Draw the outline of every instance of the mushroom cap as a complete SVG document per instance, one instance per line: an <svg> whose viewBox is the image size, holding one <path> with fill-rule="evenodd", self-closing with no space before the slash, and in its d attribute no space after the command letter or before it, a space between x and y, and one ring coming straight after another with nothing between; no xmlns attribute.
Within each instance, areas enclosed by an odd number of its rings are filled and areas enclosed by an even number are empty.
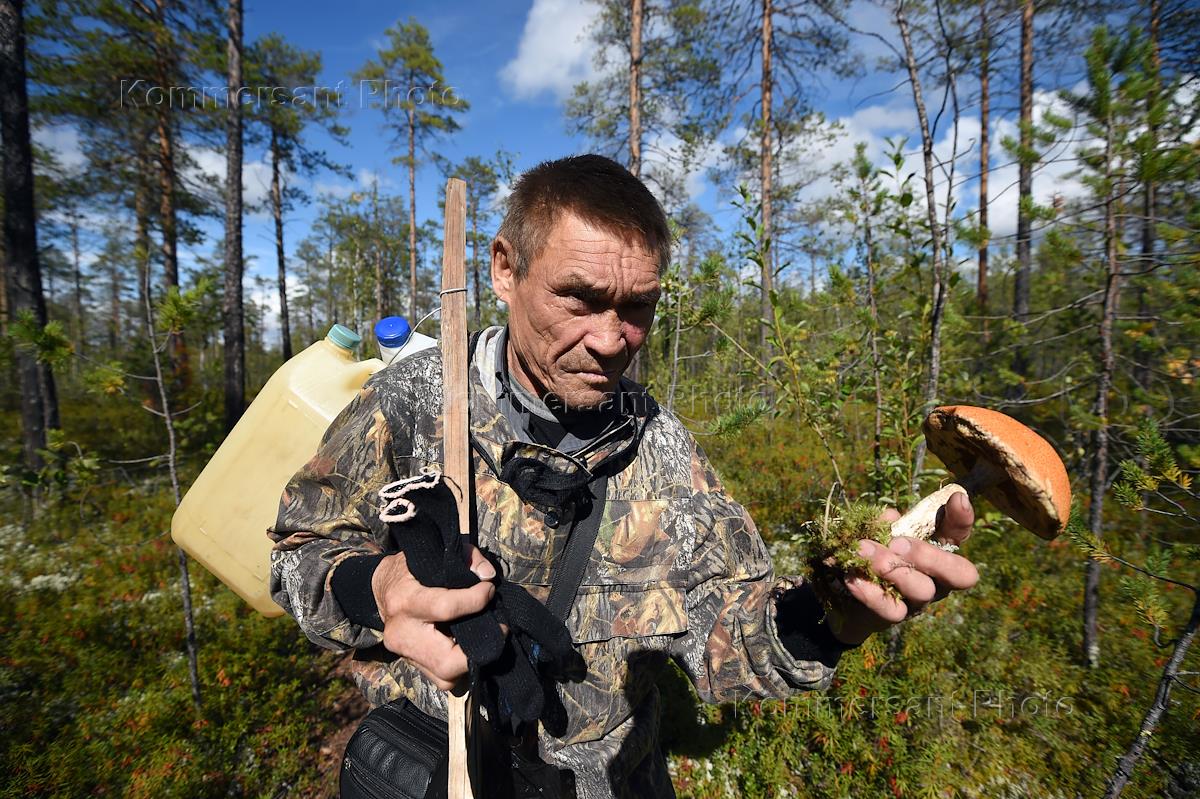
<svg viewBox="0 0 1200 799"><path fill-rule="evenodd" d="M1053 539L1065 529L1071 505L1070 483L1063 462L1051 445L1027 426L1004 414L984 408L958 405L935 408L924 422L924 431L929 449L961 480L966 479L980 460L1007 474L1008 479L980 489L978 493L1019 524L1045 539Z"/></svg>

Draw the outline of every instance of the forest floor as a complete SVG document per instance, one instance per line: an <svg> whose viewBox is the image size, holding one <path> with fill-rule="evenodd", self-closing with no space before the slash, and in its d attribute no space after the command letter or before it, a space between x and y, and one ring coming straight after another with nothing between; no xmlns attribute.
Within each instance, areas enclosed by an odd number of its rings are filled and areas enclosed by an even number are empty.
<svg viewBox="0 0 1200 799"><path fill-rule="evenodd" d="M338 656L337 665L330 674L329 678L335 691L329 706L332 727L319 738L317 745L316 774L317 783L295 795L302 799L336 799L338 791L338 777L343 753L350 738L360 722L369 710L369 705L351 678L349 667L351 655Z"/></svg>
<svg viewBox="0 0 1200 799"><path fill-rule="evenodd" d="M114 479L46 501L33 515L11 489L0 492L0 567L5 590L0 605L0 767L7 775L0 798L98 796L162 799L334 797L342 750L367 707L348 675L346 657L318 650L289 619L263 619L197 565L192 568L202 702L198 711L191 701L181 615L176 551L166 533L174 506L162 474L146 473ZM980 570L980 584L968 593L951 596L908 625L894 652L878 636L843 657L831 689L779 700L703 705L678 668L663 674L663 739L680 799L730 799L734 797L916 797L965 799L1097 797L1152 699L1167 652L1118 592L1119 568L1103 569L1102 666L1090 670L1080 662L1078 642L1083 559L1064 539L1046 543L1002 523L985 507L975 534L964 550ZM799 484L821 479L804 471L806 446L792 430L780 426L705 444L731 489L761 520L779 570L790 571L800 562L787 516L813 511L780 503ZM1200 696L1180 689L1124 795L1130 799L1188 796L1193 774L1200 772ZM1135 525L1114 524L1112 539L1125 555L1141 558ZM1164 590L1165 609L1178 624L1191 599L1184 590ZM1196 581L1196 564L1176 564L1181 578ZM1194 653L1184 667L1200 671Z"/></svg>

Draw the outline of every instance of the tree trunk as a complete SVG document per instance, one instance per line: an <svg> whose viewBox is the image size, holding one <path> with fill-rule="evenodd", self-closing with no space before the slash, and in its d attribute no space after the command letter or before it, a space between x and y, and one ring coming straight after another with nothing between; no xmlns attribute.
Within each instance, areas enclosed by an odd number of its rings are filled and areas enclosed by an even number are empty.
<svg viewBox="0 0 1200 799"><path fill-rule="evenodd" d="M239 95L242 82L242 37L243 9L241 0L229 0L228 11L227 68L228 99L226 117L227 161L226 185L223 312L224 326L225 429L228 433L241 417L245 403L245 349L244 332L242 238L242 114Z"/></svg>
<svg viewBox="0 0 1200 799"><path fill-rule="evenodd" d="M629 85L629 138L630 158L629 171L636 177L640 178L641 166L641 83L640 79L642 56L642 34L644 13L643 0L631 0L631 23Z"/></svg>
<svg viewBox="0 0 1200 799"><path fill-rule="evenodd" d="M180 505L181 497L177 463L178 445L166 381L159 352L150 288L149 237L143 189L139 188L136 204L138 212L138 240L137 253L143 288L142 292L145 330L155 372L155 383L161 408L158 413L163 420L168 438L167 462L175 506ZM180 574L180 587L185 629L185 640L193 705L198 717L201 712L201 698L198 671L198 648L192 601L187 554L177 547L177 562Z"/></svg>
<svg viewBox="0 0 1200 799"><path fill-rule="evenodd" d="M305 297L305 304L307 328L307 334L306 341L310 341L316 338L315 331L314 306L315 304L315 286L312 273L311 263L306 258L305 263L305 284L306 288Z"/></svg>
<svg viewBox="0 0 1200 799"><path fill-rule="evenodd" d="M772 95L773 81L771 60L773 49L773 0L762 0L761 41L761 130L760 153L761 207L761 234L759 250L762 259L761 270L760 312L762 321L760 325L760 345L765 361L767 350L767 334L772 311L770 296L773 280L772 261L770 251L773 247L772 236L772 193L773 189L772 148Z"/></svg>
<svg viewBox="0 0 1200 799"><path fill-rule="evenodd" d="M1157 153L1157 136L1158 128L1152 107L1160 101L1161 86L1160 82L1161 62L1159 47L1159 31L1161 15L1161 0L1150 0L1149 40L1151 49L1152 88L1147 106L1147 128L1151 141L1150 146L1146 148L1148 158L1153 159ZM1153 269L1155 260L1157 190L1156 177L1152 164L1149 169L1144 169L1140 253L1140 269L1146 273ZM1149 348L1145 346L1134 346L1134 381L1144 390L1149 388L1151 369L1149 361ZM1137 314L1141 322L1146 315L1145 290L1145 280L1139 280L1135 286L1138 303Z"/></svg>
<svg viewBox="0 0 1200 799"><path fill-rule="evenodd" d="M25 33L23 26L23 0L0 0L0 130L3 146L4 247L8 266L6 293L9 312L15 320L19 314L27 313L39 328L47 324L46 304L43 294L36 231L33 166L26 83ZM20 346L15 354L20 383L20 407L25 465L34 471L44 465L40 451L46 448L48 423L56 423L58 415L54 378L48 366L39 362L35 352Z"/></svg>
<svg viewBox="0 0 1200 799"><path fill-rule="evenodd" d="M282 358L285 362L293 356L287 290L283 214L283 202L280 169L280 149L278 132L272 127L270 144L272 171L271 200L275 231L275 240L278 269L278 287L280 303L281 345Z"/></svg>
<svg viewBox="0 0 1200 799"><path fill-rule="evenodd" d="M177 177L174 155L174 133L171 116L173 107L169 102L156 105L155 116L156 132L159 146L158 167L160 196L159 221L162 236L161 249L164 271L164 288L179 287L177 213L176 203ZM154 36L155 67L160 87L172 86L172 80L170 44L167 40L166 0L156 0ZM187 346L182 334L172 334L170 338L172 369L185 390L190 384L191 374Z"/></svg>
<svg viewBox="0 0 1200 799"><path fill-rule="evenodd" d="M931 236L931 258L933 282L933 298L930 321L930 343L927 379L924 394L924 410L926 414L933 409L937 397L940 375L940 338L946 293L942 258L942 233L939 225L934 182L934 143L930 129L908 23L902 3L897 5L896 18L904 46L906 64L921 132L927 219ZM915 452L914 481L922 470L926 451L923 438ZM915 493L918 487L912 486Z"/></svg>
<svg viewBox="0 0 1200 799"><path fill-rule="evenodd" d="M9 305L8 298L9 264L6 252L0 252L0 337L8 336L9 332ZM0 247L3 247L3 242L0 240Z"/></svg>
<svg viewBox="0 0 1200 799"><path fill-rule="evenodd" d="M862 195L860 208L862 213L866 270L868 281L868 305L871 321L869 336L872 364L875 409L874 414L873 440L874 492L877 500L884 495L882 456L883 400L882 383L882 359L879 351L878 338L880 327L877 305L877 284L871 221L871 212L868 180L860 181Z"/></svg>
<svg viewBox="0 0 1200 799"><path fill-rule="evenodd" d="M155 120L158 143L158 173L160 193L160 224L162 235L161 248L164 270L164 286L168 288L179 285L175 202L176 180L173 133L170 114L173 107L168 103L158 103L156 107ZM161 87L172 86L172 75L169 62L172 56L166 34L166 0L155 0L154 41L154 50L156 77Z"/></svg>
<svg viewBox="0 0 1200 799"><path fill-rule="evenodd" d="M1017 266L1014 282L1013 314L1015 319L1023 320L1029 315L1032 266L1031 231L1032 225L1033 163L1032 150L1034 145L1032 113L1033 107L1033 70L1034 5L1033 0L1024 0L1021 29L1019 138L1018 213L1016 250ZM1023 368L1013 370L1023 375ZM1023 356L1018 364L1023 366Z"/></svg>
<svg viewBox="0 0 1200 799"><path fill-rule="evenodd" d="M474 324L477 330L481 328L481 283L480 279L479 244L477 228L477 212L479 199L473 186L471 186L471 195L470 213L471 221L472 261L472 274L474 298Z"/></svg>
<svg viewBox="0 0 1200 799"><path fill-rule="evenodd" d="M112 259L109 263L110 291L110 321L108 333L109 355L115 357L120 333L121 320L120 293L121 295L120 269L116 259Z"/></svg>
<svg viewBox="0 0 1200 799"><path fill-rule="evenodd" d="M375 318L376 322L384 318L387 314L386 283L383 265L383 252L382 229L379 212L378 197L378 179L372 184L372 232L373 244L372 249L374 272L374 286Z"/></svg>
<svg viewBox="0 0 1200 799"><path fill-rule="evenodd" d="M1119 301L1120 269L1117 251L1118 241L1112 167L1113 125L1110 110L1106 125L1105 170L1106 190L1105 207L1105 243L1106 281L1100 326L1100 370L1093 413L1099 422L1093 438L1088 518L1090 531L1098 539L1102 539L1104 495L1108 485L1109 427L1109 395L1115 369L1115 355L1113 343L1113 329ZM1085 661L1090 668L1099 667L1100 647L1097 622L1099 599L1100 563L1089 559L1086 567L1083 615L1083 646Z"/></svg>
<svg viewBox="0 0 1200 799"><path fill-rule="evenodd" d="M353 255L350 264L351 311L351 328L358 334L360 325L360 309L358 277L359 277L359 247L356 241L353 248Z"/></svg>
<svg viewBox="0 0 1200 799"><path fill-rule="evenodd" d="M416 240L417 236L416 221L415 178L416 161L415 146L415 110L409 107L407 117L408 123L409 209L409 275L410 281L409 320L417 320L416 306L417 298L417 259Z"/></svg>
<svg viewBox="0 0 1200 799"><path fill-rule="evenodd" d="M175 203L175 170L172 135L170 124L169 110L165 104L159 104L157 125L159 145L160 220L162 238L161 247L164 269L164 286L168 288L179 285L177 249L177 233Z"/></svg>
<svg viewBox="0 0 1200 799"><path fill-rule="evenodd" d="M980 147L979 225L982 236L978 252L977 302L978 312L982 318L982 340L985 345L989 342L988 316L988 271L989 267L988 196L988 182L990 167L989 134L990 101L989 90L989 59L990 37L987 13L987 0L980 0L980 33L981 45L980 62L981 124Z"/></svg>
<svg viewBox="0 0 1200 799"><path fill-rule="evenodd" d="M325 305L326 317L325 324L330 325L335 321L334 294L333 288L334 282L334 274L336 266L336 262L333 244L333 235L329 232L327 240L327 267L325 270L326 281L325 290Z"/></svg>
<svg viewBox="0 0 1200 799"><path fill-rule="evenodd" d="M674 412L674 406L678 380L679 355L682 321L683 286L681 286L679 295L675 298L673 336L672 334L671 365L667 407L669 411Z"/></svg>
<svg viewBox="0 0 1200 799"><path fill-rule="evenodd" d="M70 218L71 231L73 292L72 305L73 315L72 336L78 351L82 353L86 351L86 328L82 296L81 256L79 240L79 214L73 209Z"/></svg>

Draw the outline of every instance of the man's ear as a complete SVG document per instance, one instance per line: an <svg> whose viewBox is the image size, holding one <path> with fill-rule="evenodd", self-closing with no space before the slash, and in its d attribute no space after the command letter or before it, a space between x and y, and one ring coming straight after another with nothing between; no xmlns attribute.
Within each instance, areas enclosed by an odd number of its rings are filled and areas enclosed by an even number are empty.
<svg viewBox="0 0 1200 799"><path fill-rule="evenodd" d="M497 236L491 244L491 274L494 293L502 301L508 304L516 280L515 251L511 243L503 237Z"/></svg>

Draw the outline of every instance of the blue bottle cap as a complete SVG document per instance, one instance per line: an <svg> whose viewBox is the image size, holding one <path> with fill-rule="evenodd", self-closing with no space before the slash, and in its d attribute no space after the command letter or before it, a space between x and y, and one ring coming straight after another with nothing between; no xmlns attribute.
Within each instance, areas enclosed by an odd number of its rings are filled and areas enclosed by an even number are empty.
<svg viewBox="0 0 1200 799"><path fill-rule="evenodd" d="M335 324L330 329L326 338L334 344L347 350L353 350L361 341L361 337L351 329L340 324Z"/></svg>
<svg viewBox="0 0 1200 799"><path fill-rule="evenodd" d="M382 318L375 326L374 332L379 344L385 347L392 348L400 347L407 341L411 334L411 328L408 322L404 317L396 316Z"/></svg>

